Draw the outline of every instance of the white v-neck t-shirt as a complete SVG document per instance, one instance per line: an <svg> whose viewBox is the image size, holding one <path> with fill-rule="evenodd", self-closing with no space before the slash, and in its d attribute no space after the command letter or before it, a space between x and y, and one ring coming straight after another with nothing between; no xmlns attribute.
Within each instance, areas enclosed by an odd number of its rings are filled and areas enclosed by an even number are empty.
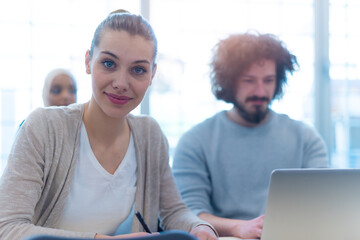
<svg viewBox="0 0 360 240"><path fill-rule="evenodd" d="M89 232L96 232L100 234L105 234L112 235L120 224L128 217L134 203L136 187L136 171L137 167L135 149L133 138L131 134L128 148L124 158L118 168L113 175L106 171L97 160L91 148L84 123L82 124L80 136L79 154L72 184L62 217L59 222L59 228L65 230Z"/></svg>

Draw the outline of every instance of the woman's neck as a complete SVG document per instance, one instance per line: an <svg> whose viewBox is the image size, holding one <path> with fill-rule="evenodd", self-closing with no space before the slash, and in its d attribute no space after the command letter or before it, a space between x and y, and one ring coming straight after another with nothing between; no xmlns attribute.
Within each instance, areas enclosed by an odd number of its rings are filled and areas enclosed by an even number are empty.
<svg viewBox="0 0 360 240"><path fill-rule="evenodd" d="M119 137L124 135L129 136L130 134L130 130L125 116L122 118L113 118L106 115L97 104L93 101L89 101L89 102L85 104L84 116L83 119L87 132L89 139L95 138L96 142L101 142L102 144L109 145L118 139Z"/></svg>
<svg viewBox="0 0 360 240"><path fill-rule="evenodd" d="M126 153L130 140L130 128L125 116L122 118L112 118L105 114L95 102L91 101L85 104L84 116L83 119L91 148L96 158L103 168L111 174L114 174L116 170L121 163Z"/></svg>

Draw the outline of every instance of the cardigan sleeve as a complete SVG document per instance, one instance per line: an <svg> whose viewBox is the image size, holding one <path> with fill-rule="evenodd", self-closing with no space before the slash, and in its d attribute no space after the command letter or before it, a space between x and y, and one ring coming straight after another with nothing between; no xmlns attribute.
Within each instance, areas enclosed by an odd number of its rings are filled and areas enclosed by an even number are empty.
<svg viewBox="0 0 360 240"><path fill-rule="evenodd" d="M159 162L160 176L159 206L161 225L165 230L176 229L180 229L189 232L195 227L201 225L206 225L213 229L216 234L216 230L208 223L202 220L195 215L185 204L182 200L179 192L176 185L171 169L169 165L168 142L166 137L159 128L158 149L159 154L158 158Z"/></svg>
<svg viewBox="0 0 360 240"><path fill-rule="evenodd" d="M165 229L181 229L189 232L195 227L202 224L207 225L211 227L211 225L205 222L200 219L192 212L186 206L182 200L179 193L174 181L170 168L167 166L163 173L161 184L161 191L160 198L161 196L160 207L160 215L162 220L162 224Z"/></svg>
<svg viewBox="0 0 360 240"><path fill-rule="evenodd" d="M44 234L51 235L58 235L72 237L94 237L95 233L81 233L71 232L50 228L35 225L35 210L43 193L50 169L51 165L51 157L54 153L51 148L51 140L49 132L48 119L43 109L37 109L29 116L19 130L16 137L10 154L8 159L7 166L0 181L0 239L9 239L13 240L20 239L34 235Z"/></svg>

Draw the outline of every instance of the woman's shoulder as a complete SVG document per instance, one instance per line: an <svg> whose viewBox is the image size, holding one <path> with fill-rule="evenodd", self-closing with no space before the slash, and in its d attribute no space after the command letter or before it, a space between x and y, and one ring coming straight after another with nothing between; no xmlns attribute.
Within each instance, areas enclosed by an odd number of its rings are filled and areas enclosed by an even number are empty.
<svg viewBox="0 0 360 240"><path fill-rule="evenodd" d="M134 127L146 127L144 128L153 127L158 128L160 127L158 123L153 117L146 115L135 115L129 114L127 117L129 124Z"/></svg>
<svg viewBox="0 0 360 240"><path fill-rule="evenodd" d="M58 125L58 126L69 123L74 123L78 121L81 121L84 107L83 108L83 104L74 104L69 106L55 107L41 107L34 110L27 117L24 122L25 125L38 125L43 126L50 124L55 126Z"/></svg>
<svg viewBox="0 0 360 240"><path fill-rule="evenodd" d="M50 117L55 116L75 116L82 115L82 114L84 110L84 104L72 104L68 106L58 106L44 107L40 107L34 110L31 114L36 115L46 115Z"/></svg>
<svg viewBox="0 0 360 240"><path fill-rule="evenodd" d="M127 117L128 122L133 133L133 134L138 135L144 137L148 136L149 137L154 137L158 136L159 137L164 135L161 128L159 124L153 117L146 115L136 115L129 114Z"/></svg>

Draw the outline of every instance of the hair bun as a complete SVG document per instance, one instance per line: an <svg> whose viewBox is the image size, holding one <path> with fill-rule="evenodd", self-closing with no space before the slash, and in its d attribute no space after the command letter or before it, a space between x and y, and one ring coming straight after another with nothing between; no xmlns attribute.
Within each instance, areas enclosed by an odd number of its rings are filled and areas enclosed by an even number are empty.
<svg viewBox="0 0 360 240"><path fill-rule="evenodd" d="M122 9L118 9L114 11L113 11L108 15L110 15L118 13L131 13L129 11Z"/></svg>

